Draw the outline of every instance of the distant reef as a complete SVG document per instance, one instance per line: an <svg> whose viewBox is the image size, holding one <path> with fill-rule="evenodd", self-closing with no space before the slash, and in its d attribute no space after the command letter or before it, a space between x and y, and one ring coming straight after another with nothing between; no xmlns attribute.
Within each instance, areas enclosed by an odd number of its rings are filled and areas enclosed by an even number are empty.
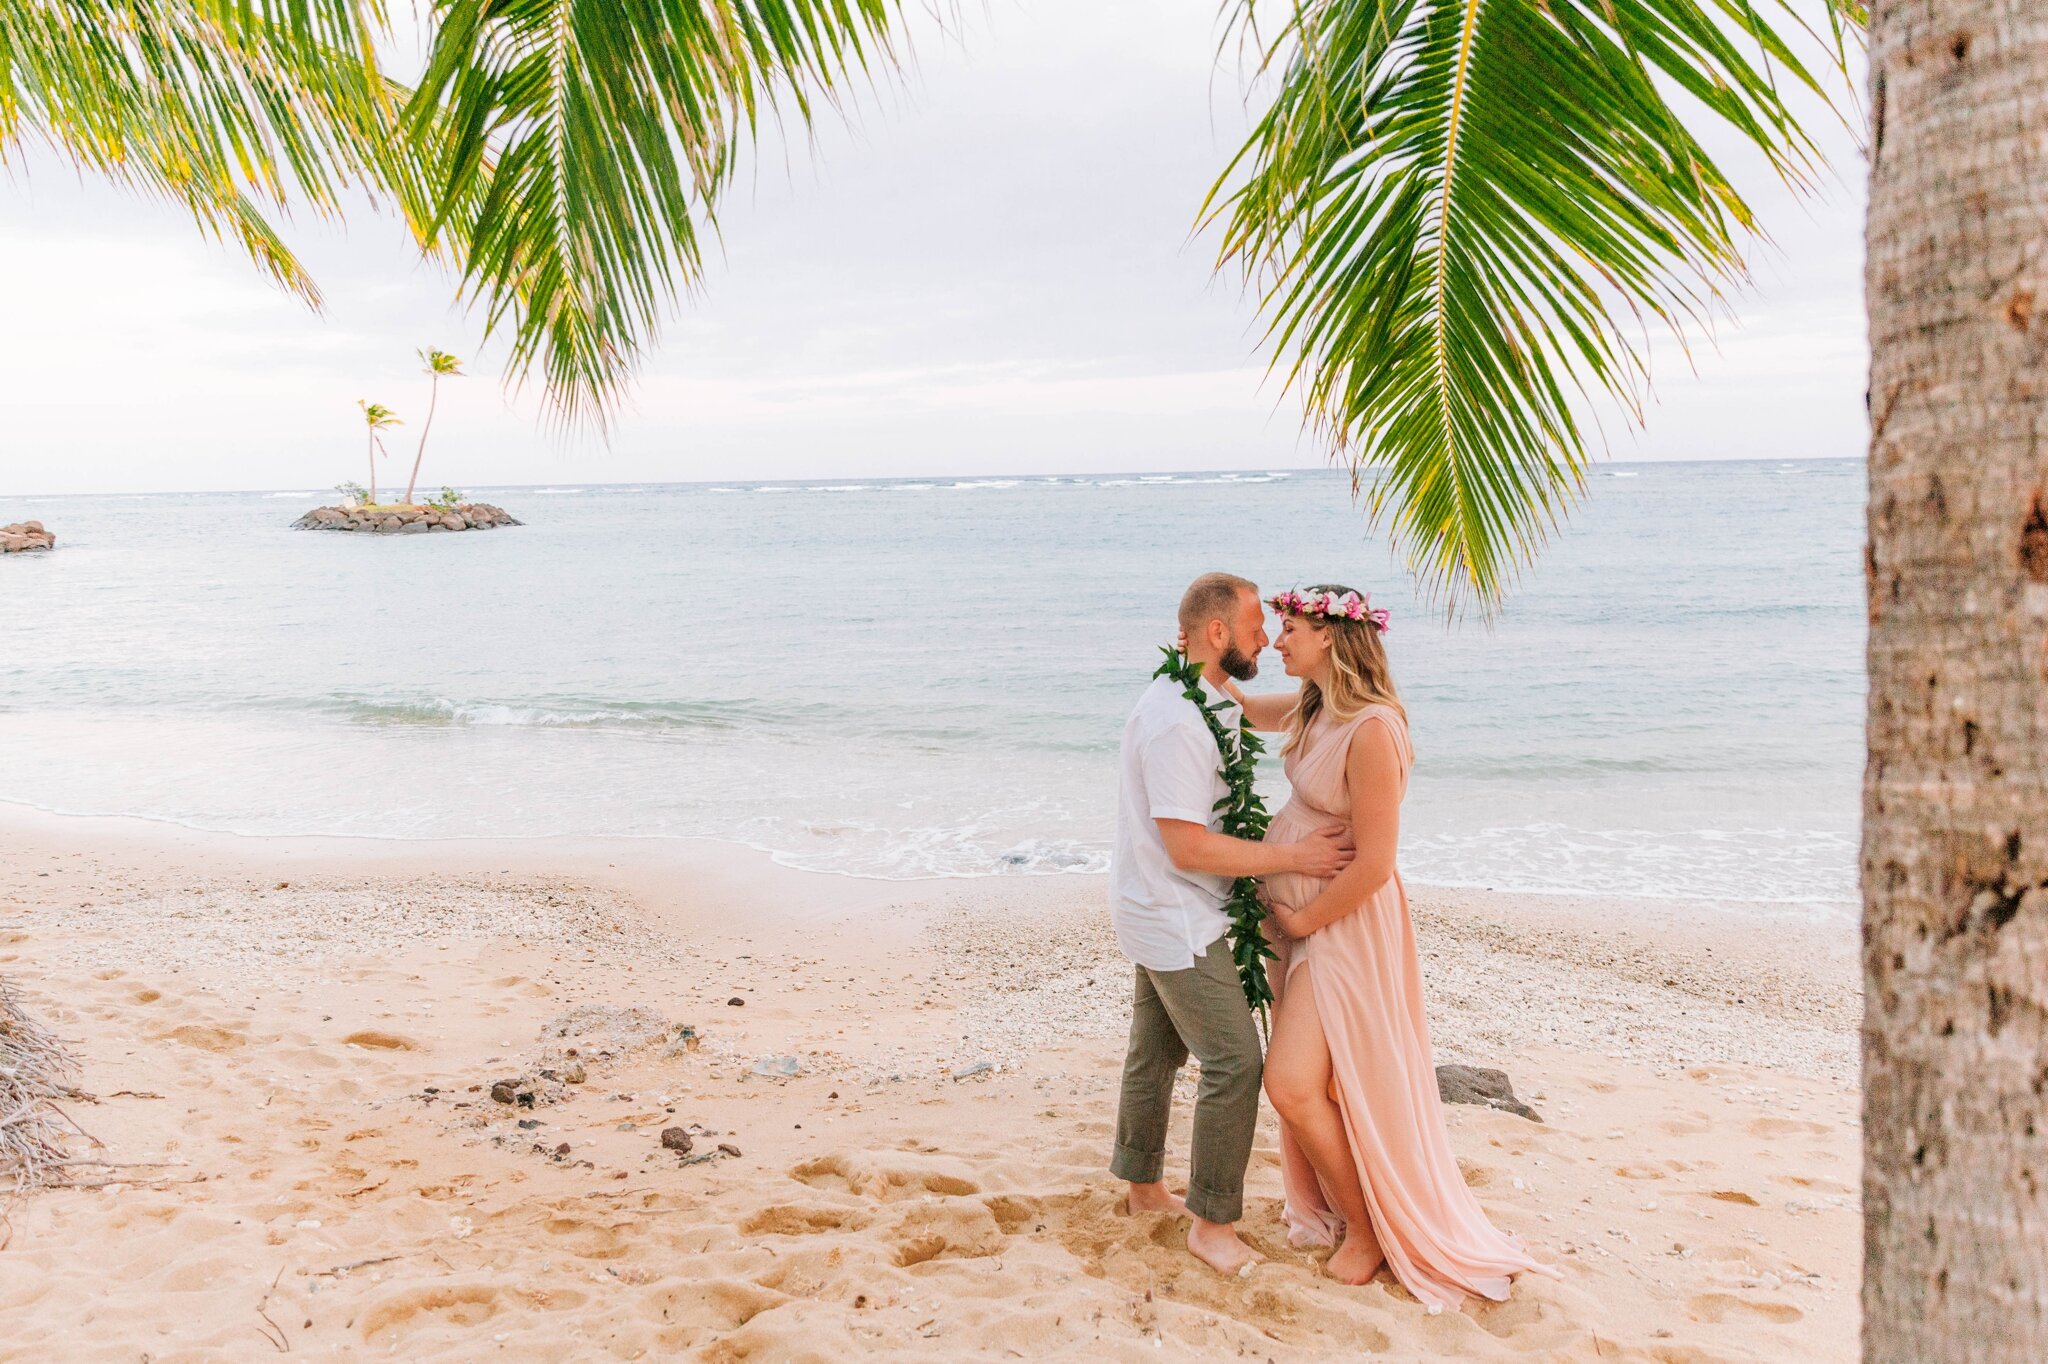
<svg viewBox="0 0 2048 1364"><path fill-rule="evenodd" d="M13 553L35 551L46 551L54 548L55 538L38 520L0 526L0 553Z"/></svg>
<svg viewBox="0 0 2048 1364"><path fill-rule="evenodd" d="M465 503L446 508L413 505L371 506L336 506L313 509L292 524L295 529L348 531L379 534L444 532L492 529L523 524L498 507L481 503Z"/></svg>

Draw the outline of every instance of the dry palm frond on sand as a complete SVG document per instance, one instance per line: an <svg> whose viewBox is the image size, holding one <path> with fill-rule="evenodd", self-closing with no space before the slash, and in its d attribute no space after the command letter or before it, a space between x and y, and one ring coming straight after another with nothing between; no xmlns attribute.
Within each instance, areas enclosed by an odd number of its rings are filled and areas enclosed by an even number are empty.
<svg viewBox="0 0 2048 1364"><path fill-rule="evenodd" d="M77 1064L61 1041L32 1019L5 978L0 976L0 1198L28 1192L50 1181L67 1166L67 1154L55 1100L77 1094L70 1082Z"/></svg>

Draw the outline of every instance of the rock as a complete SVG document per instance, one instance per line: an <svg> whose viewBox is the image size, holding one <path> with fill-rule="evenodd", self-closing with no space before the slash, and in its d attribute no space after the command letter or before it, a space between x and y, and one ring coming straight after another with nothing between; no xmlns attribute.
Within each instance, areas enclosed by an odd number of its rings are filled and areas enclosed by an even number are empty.
<svg viewBox="0 0 2048 1364"><path fill-rule="evenodd" d="M565 1158L571 1153L571 1144L565 1141L558 1144L554 1151L554 1155L558 1158Z"/></svg>
<svg viewBox="0 0 2048 1364"><path fill-rule="evenodd" d="M728 999L727 1004L730 1007L744 1007L746 1002L742 997L735 996Z"/></svg>
<svg viewBox="0 0 2048 1364"><path fill-rule="evenodd" d="M1516 1097L1506 1074L1501 1070L1451 1064L1436 1067L1439 1094L1442 1102L1486 1106L1517 1115L1533 1122L1542 1122L1540 1115Z"/></svg>
<svg viewBox="0 0 2048 1364"><path fill-rule="evenodd" d="M719 1152L732 1157L739 1157L742 1153L739 1147L731 1143L720 1143L717 1148Z"/></svg>
<svg viewBox="0 0 2048 1364"><path fill-rule="evenodd" d="M793 1056L760 1057L751 1068L753 1074L771 1078L783 1079L792 1078L801 1073L802 1065L800 1058Z"/></svg>
<svg viewBox="0 0 2048 1364"><path fill-rule="evenodd" d="M354 531L385 534L483 529L522 524L499 508L487 504L468 503L447 507L416 505L369 512L359 506L334 506L315 508L292 522L292 528ZM0 527L0 534L18 532L22 527Z"/></svg>
<svg viewBox="0 0 2048 1364"><path fill-rule="evenodd" d="M687 1131L680 1127L671 1127L663 1130L660 1137L661 1146L665 1149L676 1151L686 1155L693 1149L693 1140Z"/></svg>
<svg viewBox="0 0 2048 1364"><path fill-rule="evenodd" d="M571 1059L565 1068L562 1077L566 1084L581 1084L587 1081L587 1071L583 1062L579 1059Z"/></svg>
<svg viewBox="0 0 2048 1364"><path fill-rule="evenodd" d="M951 1078L957 1081L989 1074L995 1070L991 1062L984 1060L955 1069L951 1074Z"/></svg>
<svg viewBox="0 0 2048 1364"><path fill-rule="evenodd" d="M55 536L46 530L40 521L26 521L0 527L0 553L18 553L34 551L47 551L54 548Z"/></svg>
<svg viewBox="0 0 2048 1364"><path fill-rule="evenodd" d="M518 1082L514 1080L500 1080L491 1086L490 1095L493 1100L500 1103L513 1104L517 1096Z"/></svg>

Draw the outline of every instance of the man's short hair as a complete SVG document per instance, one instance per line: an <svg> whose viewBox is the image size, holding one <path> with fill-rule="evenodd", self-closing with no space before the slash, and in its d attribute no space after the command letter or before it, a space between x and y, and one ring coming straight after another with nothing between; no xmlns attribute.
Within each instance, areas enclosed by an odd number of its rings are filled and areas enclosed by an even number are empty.
<svg viewBox="0 0 2048 1364"><path fill-rule="evenodd" d="M1180 627L1192 640L1210 620L1220 619L1229 622L1240 604L1241 594L1248 592L1256 595L1256 585L1247 579L1228 573L1210 572L1195 579L1186 590L1180 602L1178 618Z"/></svg>

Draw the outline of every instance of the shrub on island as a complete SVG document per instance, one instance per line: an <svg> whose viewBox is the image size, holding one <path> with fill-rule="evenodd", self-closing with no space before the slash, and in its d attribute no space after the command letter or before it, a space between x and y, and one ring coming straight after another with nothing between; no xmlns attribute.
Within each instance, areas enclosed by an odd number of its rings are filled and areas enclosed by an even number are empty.
<svg viewBox="0 0 2048 1364"><path fill-rule="evenodd" d="M382 534L444 532L491 529L523 524L500 508L486 503L462 502L447 504L356 504L322 507L311 510L292 524L297 529L349 531Z"/></svg>
<svg viewBox="0 0 2048 1364"><path fill-rule="evenodd" d="M46 551L54 548L55 538L38 520L0 526L0 553L13 553L33 551Z"/></svg>

